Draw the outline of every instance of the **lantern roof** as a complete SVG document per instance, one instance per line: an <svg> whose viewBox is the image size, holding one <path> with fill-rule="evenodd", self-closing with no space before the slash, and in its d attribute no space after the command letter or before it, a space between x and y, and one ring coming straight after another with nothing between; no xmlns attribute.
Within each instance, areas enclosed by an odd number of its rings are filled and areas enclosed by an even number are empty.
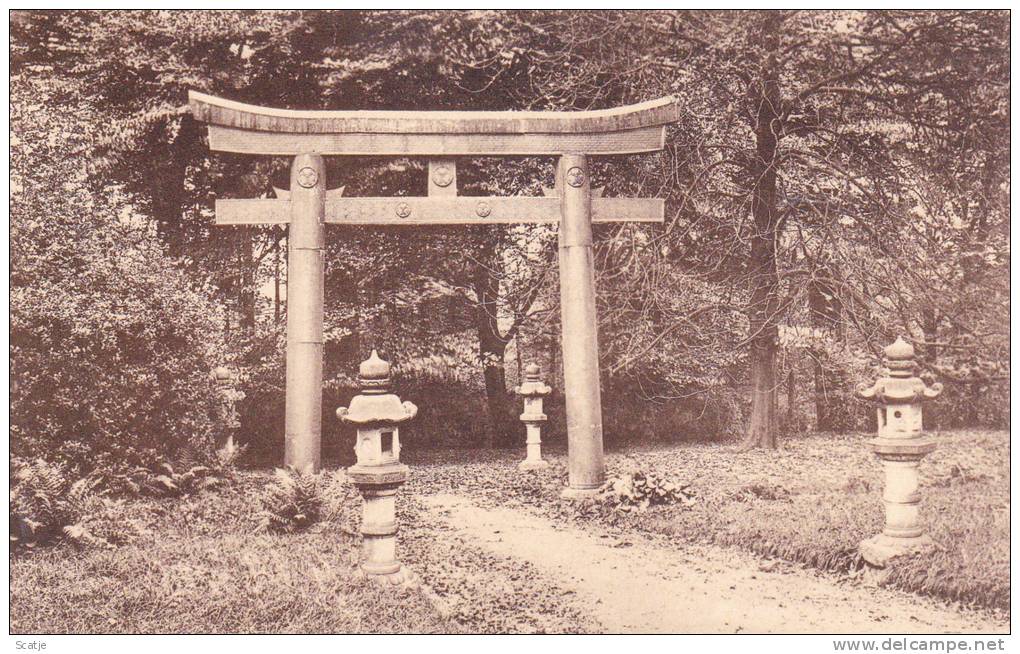
<svg viewBox="0 0 1020 654"><path fill-rule="evenodd" d="M403 402L394 394L359 394L352 399L349 407L339 407L336 412L338 418L344 422L367 427L393 425L407 421L414 417L417 412L417 408L412 402Z"/></svg>
<svg viewBox="0 0 1020 654"><path fill-rule="evenodd" d="M915 355L915 349L911 344L899 336L895 342L884 348L884 354L887 360L894 361L904 361L913 359Z"/></svg>
<svg viewBox="0 0 1020 654"><path fill-rule="evenodd" d="M551 388L547 385L541 382L541 369L537 364L532 363L525 368L523 377L524 379L523 383L515 389L517 394L526 397L544 396L551 393Z"/></svg>
<svg viewBox="0 0 1020 654"><path fill-rule="evenodd" d="M344 422L364 426L397 424L413 418L417 412L417 407L411 402L401 402L398 396L388 392L391 384L391 364L379 357L377 351L373 349L369 358L362 362L359 367L359 379L363 391L353 398L349 407L339 407L336 412L338 418Z"/></svg>

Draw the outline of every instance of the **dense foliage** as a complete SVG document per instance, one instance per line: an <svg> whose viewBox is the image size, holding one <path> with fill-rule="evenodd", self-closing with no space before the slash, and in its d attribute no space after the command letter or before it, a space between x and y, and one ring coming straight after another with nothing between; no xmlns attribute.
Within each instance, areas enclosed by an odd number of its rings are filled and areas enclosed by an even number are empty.
<svg viewBox="0 0 1020 654"><path fill-rule="evenodd" d="M659 196L668 203L665 227L622 225L595 230L599 325L607 438L716 437L748 432L750 444L774 446L776 430L865 428L871 413L851 399L854 384L874 375L880 348L902 333L917 345L922 372L948 384L927 419L934 425L1008 424L1008 137L1009 113L1008 16L1002 12L850 11L783 12L323 11L19 12L12 21L13 111L12 312L13 418L15 451L118 449L115 457L145 459L137 450L176 450L190 439L208 443L210 390L201 373L227 357L243 368L242 427L258 451L279 455L283 417L283 329L286 311L286 233L279 227L212 228L212 198L270 196L288 183L286 159L212 155L184 106L188 88L274 107L370 109L580 109L610 107L674 93L683 111L661 154L594 161L592 183L608 196ZM554 230L523 227L396 230L344 227L327 230L325 443L339 443L331 408L348 400L357 363L373 346L396 364L430 426L411 434L423 442L520 442L510 388L522 364L537 361L561 391ZM424 161L358 158L328 161L327 184L349 195L424 194ZM553 181L551 159L464 160L457 169L461 194L537 194Z"/></svg>
<svg viewBox="0 0 1020 654"><path fill-rule="evenodd" d="M217 395L208 372L222 354L218 312L204 288L166 257L145 216L122 190L115 186L96 186L87 174L87 152L100 118L86 107L60 106L58 100L68 88L46 77L46 70L31 69L12 76L10 365L12 377L11 408L11 450L15 455L67 463L80 473L105 465L153 465L161 458L210 452L217 427L213 420Z"/></svg>

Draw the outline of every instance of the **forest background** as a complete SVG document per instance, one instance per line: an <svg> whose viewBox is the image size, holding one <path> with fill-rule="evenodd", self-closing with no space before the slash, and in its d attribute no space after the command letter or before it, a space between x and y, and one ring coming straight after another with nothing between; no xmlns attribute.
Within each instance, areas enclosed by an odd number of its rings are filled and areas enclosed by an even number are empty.
<svg viewBox="0 0 1020 654"><path fill-rule="evenodd" d="M282 458L286 305L286 229L279 227L213 227L214 198L272 197L289 183L286 159L211 154L185 103L189 88L261 106L310 109L569 110L608 108L674 94L683 110L661 154L595 159L592 184L608 196L665 198L666 224L601 226L595 231L600 353L607 442L743 439L748 447L775 448L785 433L873 429L873 411L852 399L855 384L874 379L882 347L901 335L916 346L922 377L946 384L946 392L924 412L928 428L1009 426L1009 13L905 11L746 12L356 11L64 11L13 13L11 27L11 448L15 459L43 458L87 472L208 454L224 426L212 368L226 364L240 371L240 437L252 459L276 463ZM555 231L544 226L421 229L334 227L327 230L324 433L327 454L350 455L332 413L355 393L357 364L375 347L397 367L399 393L422 410L405 437L411 447L505 446L524 442L511 389L528 363L539 363L554 390L547 441L563 439ZM329 158L327 182L350 196L425 195L425 161L416 159ZM463 195L540 195L552 182L552 159L518 158L465 160L458 170Z"/></svg>

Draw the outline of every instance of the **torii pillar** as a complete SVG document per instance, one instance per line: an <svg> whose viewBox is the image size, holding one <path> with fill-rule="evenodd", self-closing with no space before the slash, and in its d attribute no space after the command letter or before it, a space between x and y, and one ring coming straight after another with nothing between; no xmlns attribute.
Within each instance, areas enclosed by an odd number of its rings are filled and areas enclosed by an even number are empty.
<svg viewBox="0 0 1020 654"><path fill-rule="evenodd" d="M557 188L561 202L561 222L559 232L559 262L561 309L561 337L569 453L568 458L569 487L564 494L568 496L584 495L599 488L604 480L603 440L597 334L597 322L594 274L590 176L585 154L567 154L560 157L557 173Z"/></svg>
<svg viewBox="0 0 1020 654"><path fill-rule="evenodd" d="M321 423L322 399L324 270L325 167L323 157L317 154L300 154L293 159L290 180L290 223L288 237L285 453L285 464L304 471L318 471L321 464Z"/></svg>
<svg viewBox="0 0 1020 654"><path fill-rule="evenodd" d="M588 156L655 152L665 147L665 125L679 119L679 109L673 97L610 110L570 112L515 112L296 111L256 107L190 91L188 104L195 119L209 124L209 148L214 151L293 156L290 197L272 200L216 200L216 224L289 224L286 434L285 463L304 471L320 468L321 431L323 275L324 223L398 225L558 223L563 357L568 437L569 496L591 493L604 482L604 468L592 235L592 223L663 222L663 200L592 197ZM348 198L326 192L325 155L419 156L428 158L428 197ZM457 197L455 156L557 156L556 197Z"/></svg>

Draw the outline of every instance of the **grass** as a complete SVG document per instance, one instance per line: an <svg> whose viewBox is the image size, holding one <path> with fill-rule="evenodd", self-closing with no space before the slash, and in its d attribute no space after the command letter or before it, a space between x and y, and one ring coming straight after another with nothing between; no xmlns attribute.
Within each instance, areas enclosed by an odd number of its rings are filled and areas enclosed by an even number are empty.
<svg viewBox="0 0 1020 654"><path fill-rule="evenodd" d="M784 440L779 451L739 452L735 445L702 443L673 447L643 447L607 453L609 475L634 468L677 482L691 484L698 497L693 507L657 506L642 512L619 512L593 502L567 503L558 497L566 481L566 455L552 447L549 471L521 475L515 468L524 451L405 449L403 458L411 465L411 478L398 499L399 555L431 590L385 591L357 576L359 498L355 489L345 485L338 518L295 535L256 534L259 494L271 478L271 471L243 472L233 486L176 500L139 500L127 503L125 519L140 523L144 535L115 550L76 550L64 545L13 555L10 567L10 628L12 633L276 633L593 632L599 628L576 598L525 563L496 557L430 519L421 499L431 493L456 493L488 506L513 506L584 526L647 533L676 543L713 543L859 577L858 541L880 531L883 522L880 467L859 436L813 435ZM1009 433L967 431L936 434L940 447L922 463L923 518L939 550L896 566L885 582L898 588L1003 611L1009 609Z"/></svg>
<svg viewBox="0 0 1020 654"><path fill-rule="evenodd" d="M565 590L549 583L527 565L499 559L470 544L441 533L445 528L424 518L425 510L413 495L403 494L398 503L401 528L398 555L426 585L417 589L382 589L356 575L361 539L357 534L361 501L354 487L342 486L341 511L334 519L295 535L256 534L260 508L257 497L273 475L268 471L243 473L232 487L175 500L137 500L129 503L123 518L138 523L144 535L115 550L77 550L68 545L35 549L12 556L10 570L10 629L12 633L485 633L595 632L598 626Z"/></svg>
<svg viewBox="0 0 1020 654"><path fill-rule="evenodd" d="M784 440L779 451L740 452L735 445L692 444L674 448L636 448L607 453L608 475L635 468L672 481L691 484L699 500L692 507L660 506L641 512L618 513L592 503L568 504L558 498L567 477L563 452L549 453L550 469L546 474L522 476L512 467L520 454L477 453L475 460L457 467L449 453L424 453L416 469L416 492L426 493L435 488L451 488L484 503L522 505L557 519L585 523L596 522L616 528L662 535L678 543L709 543L737 547L761 555L855 576L864 565L857 550L860 541L881 531L884 522L881 465L865 446L866 435L811 434ZM898 562L882 582L901 589L976 606L1009 611L1009 432L957 431L935 434L940 447L922 463L922 517L938 549L925 556Z"/></svg>
<svg viewBox="0 0 1020 654"><path fill-rule="evenodd" d="M440 613L419 589L393 593L356 577L353 562L360 542L334 524L293 536L253 535L256 508L253 497L267 475L248 475L234 488L216 493L208 492L178 501L138 501L131 504L129 517L144 523L147 534L134 543L114 550L91 550L80 553L67 546L39 549L11 558L10 627L12 633L388 633L399 632L424 633L459 631L459 626Z"/></svg>

